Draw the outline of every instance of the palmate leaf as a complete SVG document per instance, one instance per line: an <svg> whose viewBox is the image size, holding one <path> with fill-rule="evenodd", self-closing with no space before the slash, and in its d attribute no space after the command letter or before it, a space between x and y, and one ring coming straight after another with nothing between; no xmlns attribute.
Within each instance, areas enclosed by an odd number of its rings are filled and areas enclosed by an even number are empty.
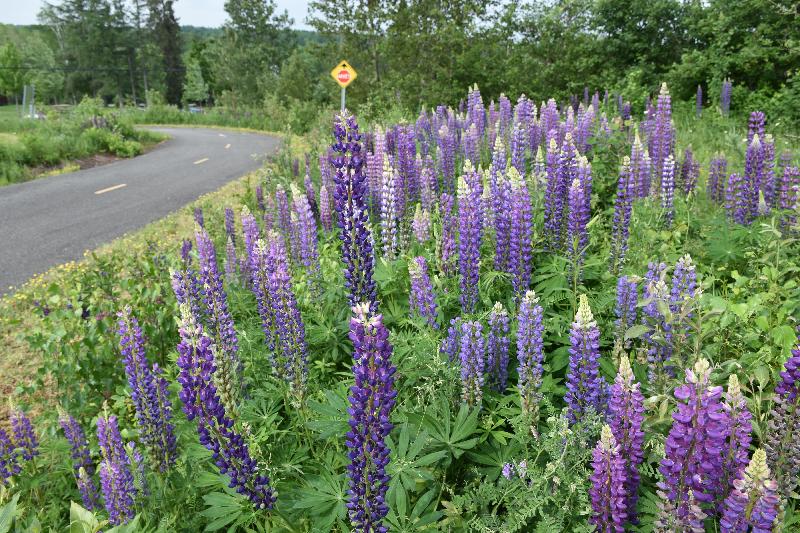
<svg viewBox="0 0 800 533"><path fill-rule="evenodd" d="M307 486L296 491L295 495L296 499L293 505L293 509L308 512L314 526L314 531L329 531L337 521L341 523L346 520L346 479L344 474L336 475L323 471L319 477L311 478Z"/></svg>
<svg viewBox="0 0 800 533"><path fill-rule="evenodd" d="M479 437L471 437L477 431L479 410L477 409L470 410L466 404L461 405L454 421L452 419L452 414L448 400L441 400L439 404L437 416L425 415L421 417L417 415L410 415L408 419L420 424L430 434L431 446L436 450L446 450L453 458L458 458L468 450L474 448L479 441Z"/></svg>
<svg viewBox="0 0 800 533"><path fill-rule="evenodd" d="M0 509L0 533L7 533L10 531L16 512L17 504L20 494L18 493L13 496L13 498Z"/></svg>
<svg viewBox="0 0 800 533"><path fill-rule="evenodd" d="M252 507L247 500L243 497L234 493L222 492L214 492L203 496L203 499L207 507L200 514L210 521L206 526L205 531L217 531L227 526L233 528L250 520L253 514Z"/></svg>
<svg viewBox="0 0 800 533"><path fill-rule="evenodd" d="M324 393L327 401L324 403L313 401L309 401L308 406L317 415L317 419L307 422L308 427L319 433L319 438L324 439L344 435L350 429L348 421L349 417L348 412L347 385L341 385L337 390L326 390Z"/></svg>
<svg viewBox="0 0 800 533"><path fill-rule="evenodd" d="M428 434L424 430L415 436L412 443L411 438L411 432L409 424L403 424L397 444L390 439L389 444L392 451L391 458L387 471L391 478L388 495L390 505L401 517L407 515L409 497L408 492L415 493L426 483L433 480L432 470L435 464L447 455L447 451L443 450L420 455L428 442Z"/></svg>
<svg viewBox="0 0 800 533"><path fill-rule="evenodd" d="M437 505L436 497L439 491L438 487L433 487L417 499L409 514L390 505L390 509L385 521L391 526L391 530L406 533L411 533L419 531L434 530L441 530L436 526L436 522L445 514L441 511L436 511Z"/></svg>

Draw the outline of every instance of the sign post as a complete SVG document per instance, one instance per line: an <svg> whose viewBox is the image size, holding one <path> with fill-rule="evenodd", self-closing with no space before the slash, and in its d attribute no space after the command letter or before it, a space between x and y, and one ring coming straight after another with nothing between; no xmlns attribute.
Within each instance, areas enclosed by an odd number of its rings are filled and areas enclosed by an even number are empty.
<svg viewBox="0 0 800 533"><path fill-rule="evenodd" d="M357 73L355 70L347 61L344 60L338 63L331 72L331 75L336 82L341 86L341 112L344 112L345 108L346 94L346 87L357 77Z"/></svg>

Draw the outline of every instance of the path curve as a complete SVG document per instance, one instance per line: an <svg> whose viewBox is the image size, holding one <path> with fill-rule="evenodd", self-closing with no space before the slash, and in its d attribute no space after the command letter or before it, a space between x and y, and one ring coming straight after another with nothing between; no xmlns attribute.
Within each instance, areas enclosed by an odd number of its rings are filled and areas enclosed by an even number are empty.
<svg viewBox="0 0 800 533"><path fill-rule="evenodd" d="M9 292L35 275L65 262L81 259L85 250L92 249L165 216L195 199L261 166L264 158L275 153L281 140L269 135L214 129L163 127L147 127L152 130L169 134L171 138L144 155L97 167L12 185L0 187L0 295Z"/></svg>

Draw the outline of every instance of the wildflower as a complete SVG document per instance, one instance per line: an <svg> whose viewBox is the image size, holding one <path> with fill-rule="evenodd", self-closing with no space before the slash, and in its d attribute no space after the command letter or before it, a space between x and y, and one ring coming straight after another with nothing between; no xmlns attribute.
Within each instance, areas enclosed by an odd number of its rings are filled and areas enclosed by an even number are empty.
<svg viewBox="0 0 800 533"><path fill-rule="evenodd" d="M428 272L428 266L424 257L420 256L413 259L409 262L409 271L411 283L411 288L409 296L409 305L412 310L417 312L421 317L425 318L430 326L434 328L438 328L438 324L436 323L437 309L434 292Z"/></svg>
<svg viewBox="0 0 800 533"><path fill-rule="evenodd" d="M568 418L571 424L581 421L587 411L592 410L596 413L605 413L606 383L599 373L599 342L600 332L589 305L586 295L581 294L579 307L570 331L570 352L569 367L566 379L566 386L567 390L565 398L568 408Z"/></svg>
<svg viewBox="0 0 800 533"><path fill-rule="evenodd" d="M636 193L635 184L631 171L631 159L625 156L619 175L616 198L614 204L614 211L612 231L611 256L611 270L615 273L619 272L624 262L628 246L629 230L633 200Z"/></svg>
<svg viewBox="0 0 800 533"><path fill-rule="evenodd" d="M734 480L738 478L748 463L748 453L752 438L751 436L752 428L751 420L752 416L747 406L747 402L741 390L736 374L730 374L727 389L724 395L723 409L727 417L729 427L726 445L723 451L723 478L720 484L720 497L724 500L733 486Z"/></svg>
<svg viewBox="0 0 800 533"><path fill-rule="evenodd" d="M523 414L531 419L532 428L535 428L538 421L538 406L541 396L540 389L543 370L543 333L544 329L542 321L543 311L534 291L527 291L520 303L518 315L517 347L518 369L519 380L518 386Z"/></svg>
<svg viewBox="0 0 800 533"><path fill-rule="evenodd" d="M777 484L770 476L770 470L767 464L766 455L763 449L759 449L754 452L753 456L746 468L742 470L740 475L733 483L733 488L730 494L725 500L723 514L720 522L721 532L730 533L752 530L754 532L770 532L775 530L774 525L779 513L780 499L777 490Z"/></svg>
<svg viewBox="0 0 800 533"><path fill-rule="evenodd" d="M91 457L88 441L81 426L74 418L59 407L59 417L58 421L70 445L73 473L76 480L84 507L89 510L95 510L99 508L99 495L95 484L91 477L94 473L95 467Z"/></svg>
<svg viewBox="0 0 800 533"><path fill-rule="evenodd" d="M477 304L480 258L480 249L483 227L482 188L479 174L473 170L471 165L465 164L465 175L459 179L458 195L459 237L459 260L461 301L463 312L473 312Z"/></svg>
<svg viewBox="0 0 800 533"><path fill-rule="evenodd" d="M484 381L484 366L485 348L481 324L476 321L465 321L460 324L461 330L459 339L460 345L460 357L462 389L462 400L472 407L481 404Z"/></svg>
<svg viewBox="0 0 800 533"><path fill-rule="evenodd" d="M512 281L515 295L520 298L530 285L533 229L532 210L527 185L521 178L513 166L508 172L508 176L511 186L511 202L509 252L509 270L513 276Z"/></svg>
<svg viewBox="0 0 800 533"><path fill-rule="evenodd" d="M609 426L605 425L602 430L601 437L593 451L591 483L590 492L593 514L589 521L596 526L598 531L624 533L624 525L627 520L626 497L624 484L625 480L625 465L620 452L620 448Z"/></svg>
<svg viewBox="0 0 800 533"><path fill-rule="evenodd" d="M100 447L102 458L99 468L99 474L106 510L109 515L109 522L113 525L120 525L128 522L135 516L134 501L136 494L133 476L120 434L116 415L105 415L98 418L97 425L97 435Z"/></svg>
<svg viewBox="0 0 800 533"><path fill-rule="evenodd" d="M780 375L780 380L776 387L765 440L765 447L771 469L778 484L778 490L785 498L798 488L800 477L800 431L800 344L792 350L790 357L784 365L784 369Z"/></svg>

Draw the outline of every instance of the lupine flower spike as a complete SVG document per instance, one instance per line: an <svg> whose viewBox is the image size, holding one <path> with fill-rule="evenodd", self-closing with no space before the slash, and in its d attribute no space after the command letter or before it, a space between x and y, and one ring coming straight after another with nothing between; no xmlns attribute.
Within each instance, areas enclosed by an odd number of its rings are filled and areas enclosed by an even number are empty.
<svg viewBox="0 0 800 533"><path fill-rule="evenodd" d="M541 395L539 389L541 385L543 369L543 311L534 291L527 291L520 303L518 314L517 346L518 372L519 377L518 384L523 415L530 419L532 431L535 435L538 419L539 403Z"/></svg>
<svg viewBox="0 0 800 533"><path fill-rule="evenodd" d="M566 386L567 390L565 398L568 408L568 418L571 423L580 422L589 409L599 414L605 413L606 382L600 375L599 360L599 344L600 332L589 305L586 295L582 294L579 301L579 307L570 331L570 351L569 366L566 379Z"/></svg>
<svg viewBox="0 0 800 533"><path fill-rule="evenodd" d="M740 471L740 475L733 483L733 488L725 501L720 525L722 533L736 533L750 531L757 533L768 533L775 531L774 526L779 511L780 501L777 490L777 484L771 477L764 450L760 448L754 452L753 456L746 468Z"/></svg>
<svg viewBox="0 0 800 533"><path fill-rule="evenodd" d="M601 437L593 451L592 469L590 495L593 514L589 521L596 526L597 531L605 533L625 533L624 525L627 520L625 485L625 464L618 444L609 426L605 425L601 432Z"/></svg>

